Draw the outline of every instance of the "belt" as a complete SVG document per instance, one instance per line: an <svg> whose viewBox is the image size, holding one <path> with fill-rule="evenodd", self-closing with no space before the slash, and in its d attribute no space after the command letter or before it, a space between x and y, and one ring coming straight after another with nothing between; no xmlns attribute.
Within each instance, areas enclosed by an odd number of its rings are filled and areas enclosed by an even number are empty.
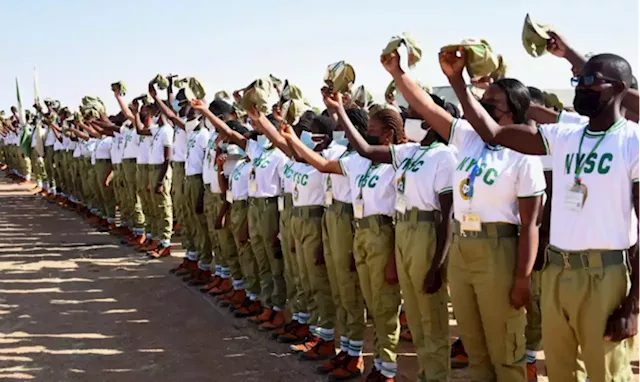
<svg viewBox="0 0 640 382"><path fill-rule="evenodd" d="M548 245L547 252L549 263L559 266L566 269L584 269L592 267L601 268L622 264L626 264L626 250L598 250L576 251L564 251L558 248Z"/></svg>
<svg viewBox="0 0 640 382"><path fill-rule="evenodd" d="M197 177L201 178L202 177L202 173L198 174L195 174L186 176L186 178L195 178Z"/></svg>
<svg viewBox="0 0 640 382"><path fill-rule="evenodd" d="M232 203L232 207L246 207L248 203L248 201L246 200L234 200Z"/></svg>
<svg viewBox="0 0 640 382"><path fill-rule="evenodd" d="M385 215L371 215L361 219L354 220L354 224L357 229L363 229L370 228L376 226L390 225L393 223L393 219L389 216Z"/></svg>
<svg viewBox="0 0 640 382"><path fill-rule="evenodd" d="M102 163L111 162L111 160L109 159L97 159L96 157L96 163Z"/></svg>
<svg viewBox="0 0 640 382"><path fill-rule="evenodd" d="M249 202L250 204L255 206L262 205L268 205L273 203L277 203L278 196L275 197L257 198L253 197L249 198Z"/></svg>
<svg viewBox="0 0 640 382"><path fill-rule="evenodd" d="M454 233L464 238L485 238L508 237L518 237L518 226L506 223L482 223L481 227L482 231L462 231L460 228L460 223L456 220L454 223Z"/></svg>
<svg viewBox="0 0 640 382"><path fill-rule="evenodd" d="M184 166L185 162L183 161L171 161L172 164L180 165Z"/></svg>
<svg viewBox="0 0 640 382"><path fill-rule="evenodd" d="M397 213L396 217L396 221L399 222L415 221L418 222L436 222L436 216L440 213L437 211L429 211L419 210L414 208L404 213Z"/></svg>
<svg viewBox="0 0 640 382"><path fill-rule="evenodd" d="M164 164L148 164L147 166L152 169L158 168L162 168L163 165L164 167Z"/></svg>
<svg viewBox="0 0 640 382"><path fill-rule="evenodd" d="M305 219L314 218L320 218L324 215L325 208L321 206L303 206L299 207L294 207L292 211L293 216Z"/></svg>
<svg viewBox="0 0 640 382"><path fill-rule="evenodd" d="M136 163L136 158L123 158L123 163Z"/></svg>
<svg viewBox="0 0 640 382"><path fill-rule="evenodd" d="M353 208L352 204L348 203L346 203L333 199L332 203L329 207L328 205L328 210L336 213L339 214L345 213L346 214L353 215Z"/></svg>
<svg viewBox="0 0 640 382"><path fill-rule="evenodd" d="M288 193L286 193L282 195L284 198L284 204L285 208L289 208L293 207L293 203L292 194Z"/></svg>

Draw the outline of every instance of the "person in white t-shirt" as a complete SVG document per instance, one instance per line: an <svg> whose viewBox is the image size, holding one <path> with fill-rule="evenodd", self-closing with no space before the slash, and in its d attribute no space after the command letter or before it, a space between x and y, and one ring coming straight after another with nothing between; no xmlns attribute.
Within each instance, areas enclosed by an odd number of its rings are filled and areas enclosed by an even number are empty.
<svg viewBox="0 0 640 382"><path fill-rule="evenodd" d="M284 307L286 300L286 289L284 277L284 263L280 240L278 239L279 215L277 201L282 191L280 175L286 156L281 150L270 145L265 136L261 135L260 141L247 138L231 129L225 122L211 112L201 100L193 100L190 106L199 111L208 119L218 132L228 138L230 142L238 146L245 151L252 161L252 166L249 182L249 230L252 248L258 264L261 281L261 300L264 310L258 315L249 317L249 321L260 325L261 330L273 330L285 325ZM254 124L260 123L255 118L251 118ZM225 101L214 100L212 104Z"/></svg>
<svg viewBox="0 0 640 382"><path fill-rule="evenodd" d="M550 244L547 253L548 264L543 273L542 308L542 327L547 371L550 379L567 380L574 378L578 347L590 381L631 380L632 372L630 365L631 348L628 343L636 333L639 307L637 245L638 226L629 231L634 213L638 216L638 163L640 140L638 125L624 118L621 106L632 80L631 67L626 60L614 54L600 54L590 58L572 81L577 86L574 101L575 111L590 118L588 124L558 123L541 126L537 129L525 125L497 126L483 118L478 130L517 150L531 154L553 156L553 175L555 187L552 200ZM596 273L597 283L592 282Z"/></svg>
<svg viewBox="0 0 640 382"><path fill-rule="evenodd" d="M134 124L135 118L131 107L124 102L119 90L114 92L114 95L124 116L127 120L121 127L119 133L124 137L123 150L123 168L124 176L126 181L125 186L127 196L124 211L125 215L124 218L131 229L132 235L128 240L125 238L126 244L135 247L140 247L144 245L147 240L145 229L145 216L143 208L143 201L146 184L141 184L146 182L138 172L144 167L143 163L138 164L138 158L140 155L140 145L142 138L137 134L137 130Z"/></svg>
<svg viewBox="0 0 640 382"><path fill-rule="evenodd" d="M304 160L323 173L345 175L349 180L356 229L353 248L356 267L366 304L375 322L375 333L377 346L374 350L374 367L369 378L395 379L397 371L397 355L396 351L399 339L399 331L400 289L398 285L396 265L394 253L394 234L393 219L396 194L395 171L392 165L374 162L357 154L338 159L328 160L308 149L300 139L288 129L282 134ZM379 110L370 116L365 139L371 144L390 145L404 143L403 118L393 109L388 108Z"/></svg>
<svg viewBox="0 0 640 382"><path fill-rule="evenodd" d="M33 170L33 175L36 182L36 188L33 192L43 195L47 192L45 188L46 177L46 173L44 165L44 137L45 130L35 114L30 121L33 126L31 145L31 159Z"/></svg>
<svg viewBox="0 0 640 382"><path fill-rule="evenodd" d="M391 163L396 170L396 195L395 206L396 214L395 251L399 279L408 323L417 352L420 366L419 378L426 380L443 380L449 378L449 339L447 303L449 298L446 286L445 262L452 235L453 198L452 193L452 176L455 166L455 159L445 140L420 119L408 118L405 122L405 131L411 143L382 146L369 145L356 132L353 126L346 122L346 113L340 104L338 97L325 97L325 101L337 114L353 144L360 155L380 163ZM444 101L436 96L431 96L436 103L444 108ZM420 117L409 107L408 111L409 117Z"/></svg>
<svg viewBox="0 0 640 382"><path fill-rule="evenodd" d="M392 76L397 87L414 110L420 114L438 134L448 138L449 144L457 149L458 162L453 177L455 230L448 270L452 302L469 360L471 377L482 380L523 380L527 379L525 349L526 306L530 297L530 279L538 244L538 216L545 184L540 160L505 148L475 132L473 126L465 120L455 119L432 101L428 95L400 69L397 52L383 58L383 66ZM527 88L517 80L501 79L489 87L483 96L483 104L494 118L502 123L525 122L530 100ZM441 53L441 65L456 90L462 81L463 91L456 96L460 99L468 92L460 74L464 66L458 62L454 72L448 63L462 53L458 52ZM469 106L462 102L466 116Z"/></svg>
<svg viewBox="0 0 640 382"><path fill-rule="evenodd" d="M56 136L53 131L53 128L47 126L46 130L45 147L45 154L44 158L45 164L45 170L47 179L45 183L45 188L48 192L48 199L54 197L56 193L56 184L54 166L54 150L53 148L56 140ZM38 111L42 114L41 109Z"/></svg>

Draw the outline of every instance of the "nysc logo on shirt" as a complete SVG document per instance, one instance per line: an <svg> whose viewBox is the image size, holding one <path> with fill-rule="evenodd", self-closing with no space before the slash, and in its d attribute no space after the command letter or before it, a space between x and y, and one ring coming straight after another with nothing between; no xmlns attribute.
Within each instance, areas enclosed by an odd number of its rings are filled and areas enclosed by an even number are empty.
<svg viewBox="0 0 640 382"><path fill-rule="evenodd" d="M403 171L411 172L415 173L419 171L422 165L425 163L424 160L420 160L416 162L412 162L410 158L405 158L400 165L400 169Z"/></svg>
<svg viewBox="0 0 640 382"><path fill-rule="evenodd" d="M370 175L362 174L364 175L359 175L356 177L356 181L357 187L362 188L375 188L379 180L379 176L378 175L374 175L368 174Z"/></svg>
<svg viewBox="0 0 640 382"><path fill-rule="evenodd" d="M195 139L190 139L187 143L187 155L188 157L190 151L194 146L195 148Z"/></svg>
<svg viewBox="0 0 640 382"><path fill-rule="evenodd" d="M267 158L257 158L253 160L253 166L256 168L260 168L264 169L267 168L267 167L270 162L271 161Z"/></svg>
<svg viewBox="0 0 640 382"><path fill-rule="evenodd" d="M292 169L292 165L288 164L284 166L284 172L285 178L290 179L295 183L304 186L306 186L308 182L308 178L309 178L308 174L299 173Z"/></svg>
<svg viewBox="0 0 640 382"><path fill-rule="evenodd" d="M596 170L598 174L607 174L611 168L611 163L615 157L610 153L604 153L600 154L593 152L586 159L586 163L582 164L585 161L586 153L576 154L578 153L567 154L565 158L565 174L575 174L579 164L583 165L582 172L584 174L589 174Z"/></svg>
<svg viewBox="0 0 640 382"><path fill-rule="evenodd" d="M476 176L477 179L481 179L485 184L490 185L494 184L496 179L499 175L499 173L496 169L492 168L487 168L486 162L479 166ZM471 172L471 171L477 162L473 157L465 157L459 164L455 171Z"/></svg>

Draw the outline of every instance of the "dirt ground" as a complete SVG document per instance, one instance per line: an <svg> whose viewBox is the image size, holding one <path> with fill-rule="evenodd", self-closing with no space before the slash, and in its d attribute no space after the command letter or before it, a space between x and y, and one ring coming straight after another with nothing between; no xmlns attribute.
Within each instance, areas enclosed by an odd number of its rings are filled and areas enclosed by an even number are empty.
<svg viewBox="0 0 640 382"><path fill-rule="evenodd" d="M243 381L325 381L323 377L312 372L312 364L300 362L288 352L288 347L269 340L244 320L236 319L212 300L167 273L168 269L179 262L183 254L177 247L171 259L150 261L120 243L115 237L94 231L76 214L50 204L0 175L0 379L55 381L212 381L224 379ZM417 367L414 351L410 343L403 343L400 350L399 381L414 381ZM370 327L365 352L367 366L372 366ZM468 381L464 370L453 372L453 381ZM539 373L544 374L543 353L539 354ZM637 379L637 354L633 365ZM455 321L452 320L452 335L456 334Z"/></svg>

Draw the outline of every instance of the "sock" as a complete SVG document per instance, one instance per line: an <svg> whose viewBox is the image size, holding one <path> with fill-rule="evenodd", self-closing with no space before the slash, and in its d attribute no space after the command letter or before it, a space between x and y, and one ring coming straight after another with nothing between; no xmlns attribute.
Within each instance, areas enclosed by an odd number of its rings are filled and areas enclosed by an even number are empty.
<svg viewBox="0 0 640 382"><path fill-rule="evenodd" d="M219 265L216 265L215 268L215 275L217 276L221 276L221 268L223 268Z"/></svg>
<svg viewBox="0 0 640 382"><path fill-rule="evenodd" d="M353 357L358 357L362 356L363 341L362 340L358 341L350 340L349 342L348 351L349 355Z"/></svg>
<svg viewBox="0 0 640 382"><path fill-rule="evenodd" d="M534 363L536 362L536 358L537 352L534 350L526 350L526 355L527 363Z"/></svg>
<svg viewBox="0 0 640 382"><path fill-rule="evenodd" d="M381 369L382 361L379 359L374 359L374 366L376 370L380 371Z"/></svg>
<svg viewBox="0 0 640 382"><path fill-rule="evenodd" d="M393 362L382 362L380 371L382 375L388 378L395 378L395 377L397 373L397 363Z"/></svg>
<svg viewBox="0 0 640 382"><path fill-rule="evenodd" d="M304 325L308 324L308 319L309 321L310 315L307 313L299 312L298 315L299 320L298 321L299 323Z"/></svg>
<svg viewBox="0 0 640 382"><path fill-rule="evenodd" d="M171 243L170 244L170 240L160 240L159 243L160 246L164 248L170 247Z"/></svg>
<svg viewBox="0 0 640 382"><path fill-rule="evenodd" d="M210 265L211 264L207 263L206 264L199 261L198 264L198 268L203 271L209 271L210 267Z"/></svg>
<svg viewBox="0 0 640 382"><path fill-rule="evenodd" d="M341 336L340 339L340 346L341 352L348 352L349 350L349 346L350 342L348 338L344 336Z"/></svg>
<svg viewBox="0 0 640 382"><path fill-rule="evenodd" d="M319 328L317 329L318 335L322 340L326 342L334 340L334 329Z"/></svg>

